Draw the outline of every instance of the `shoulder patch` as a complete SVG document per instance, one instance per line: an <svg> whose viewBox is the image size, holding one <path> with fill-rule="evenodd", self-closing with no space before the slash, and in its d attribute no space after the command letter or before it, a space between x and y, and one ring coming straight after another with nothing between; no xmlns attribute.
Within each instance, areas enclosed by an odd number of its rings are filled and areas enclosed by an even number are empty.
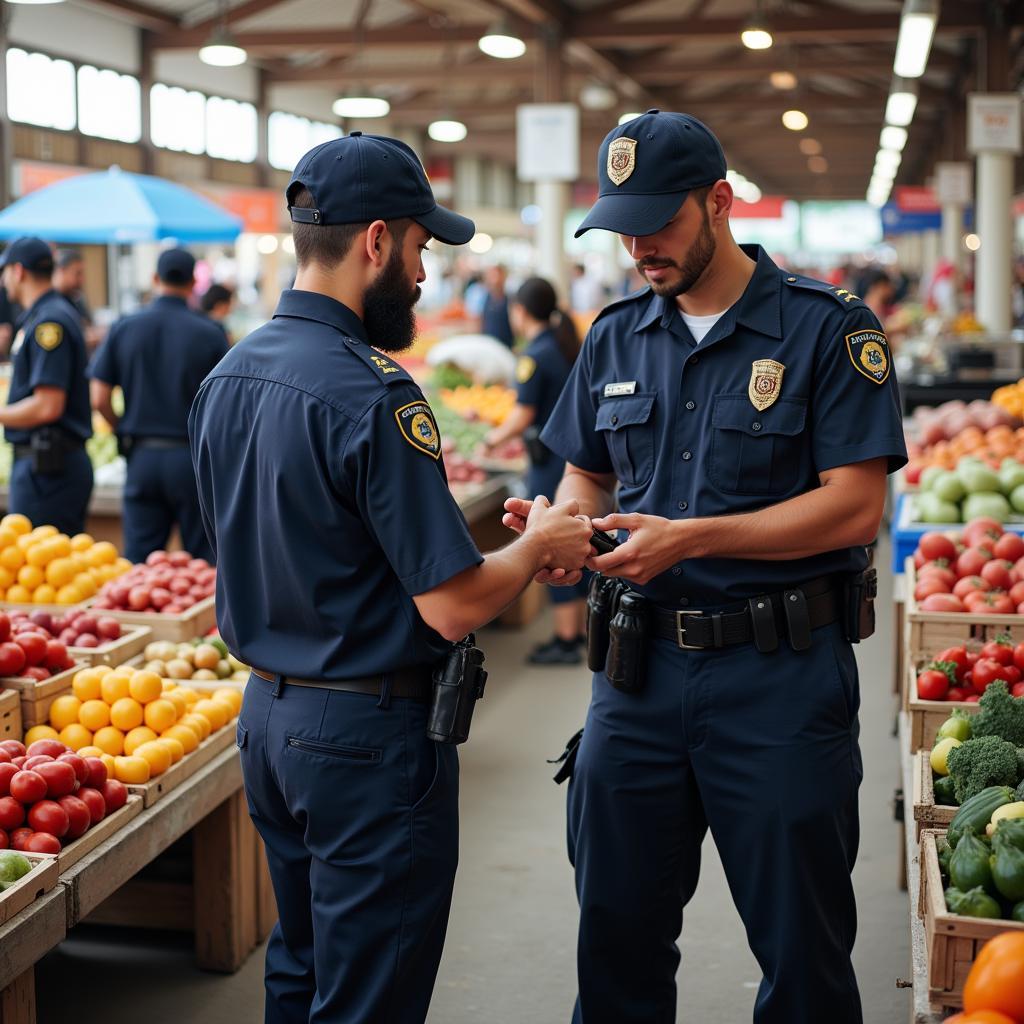
<svg viewBox="0 0 1024 1024"><path fill-rule="evenodd" d="M412 381L411 377L406 370L390 358L372 347L352 338L345 336L344 340L349 350L367 365L383 383L391 383L399 381Z"/></svg>
<svg viewBox="0 0 1024 1024"><path fill-rule="evenodd" d="M436 460L441 456L441 441L439 431L431 409L425 401L416 401L402 406L394 412L400 432L407 442L419 451L430 456Z"/></svg>
<svg viewBox="0 0 1024 1024"><path fill-rule="evenodd" d="M889 376L891 361L890 354L885 333L873 328L863 328L844 335L847 352L854 367L860 374L877 384L883 384Z"/></svg>
<svg viewBox="0 0 1024 1024"><path fill-rule="evenodd" d="M64 330L62 324L52 321L39 323L34 330L34 339L38 345L46 351L53 351L63 342Z"/></svg>
<svg viewBox="0 0 1024 1024"><path fill-rule="evenodd" d="M516 368L516 378L519 383L526 383L531 379L536 370L536 362L532 357L524 355L519 358Z"/></svg>
<svg viewBox="0 0 1024 1024"><path fill-rule="evenodd" d="M649 286L645 287L622 298L615 300L603 308L597 315L594 320L595 323L613 311L626 305L650 296L651 290Z"/></svg>
<svg viewBox="0 0 1024 1024"><path fill-rule="evenodd" d="M817 292L821 294L830 296L845 308L852 308L863 307L863 301L856 295L846 289L800 275L784 275L783 279L788 286Z"/></svg>

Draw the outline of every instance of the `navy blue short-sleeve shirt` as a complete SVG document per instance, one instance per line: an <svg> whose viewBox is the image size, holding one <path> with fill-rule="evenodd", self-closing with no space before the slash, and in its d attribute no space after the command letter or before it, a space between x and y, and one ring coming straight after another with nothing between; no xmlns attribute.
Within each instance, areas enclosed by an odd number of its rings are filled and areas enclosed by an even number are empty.
<svg viewBox="0 0 1024 1024"><path fill-rule="evenodd" d="M594 473L614 473L619 482L618 499L620 510L676 518L717 516L753 511L787 500L818 487L821 471L885 456L891 473L907 461L898 392L887 341L875 316L856 296L818 281L781 271L759 246L743 246L757 266L744 294L697 346L674 301L644 290L608 307L593 324L563 394L542 436L544 443L571 464ZM802 560L776 561L713 558L684 560L639 589L657 603L717 606L827 574L861 570L868 563L864 548L843 548Z"/></svg>
<svg viewBox="0 0 1024 1024"><path fill-rule="evenodd" d="M421 618L412 599L483 560L448 488L436 422L421 391L404 369L368 344L361 321L343 304L318 293L293 290L283 293L273 320L236 345L202 384L188 422L204 525L216 551L218 623L225 640L238 657L263 671L317 680L365 677L432 662L449 647Z"/></svg>
<svg viewBox="0 0 1024 1024"><path fill-rule="evenodd" d="M39 387L58 388L66 393L65 410L55 424L83 442L92 435L91 412L86 375L86 349L79 322L72 309L63 297L51 289L43 295L25 312L12 347L12 375L8 398L9 406L27 397ZM13 444L28 444L33 430L7 427L5 431L6 440Z"/></svg>

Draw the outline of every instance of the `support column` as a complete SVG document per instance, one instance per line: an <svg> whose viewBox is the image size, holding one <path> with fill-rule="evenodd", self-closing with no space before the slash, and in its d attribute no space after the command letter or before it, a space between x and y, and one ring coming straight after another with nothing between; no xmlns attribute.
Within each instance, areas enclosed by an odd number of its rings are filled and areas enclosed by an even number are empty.
<svg viewBox="0 0 1024 1024"><path fill-rule="evenodd" d="M257 121L257 148L256 163L259 186L268 187L271 181L271 168L269 162L269 123L268 74L265 69L259 67L256 71L257 83L257 97L256 101Z"/></svg>
<svg viewBox="0 0 1024 1024"><path fill-rule="evenodd" d="M1012 238L1013 220L1011 214L1014 158L1012 154L999 152L980 152L977 159L976 184L976 231L982 243L976 257L975 290L975 314L978 321L991 333L1007 333L1012 325L1011 293L1012 279Z"/></svg>
<svg viewBox="0 0 1024 1024"><path fill-rule="evenodd" d="M155 157L151 131L151 117L150 96L154 80L153 68L154 64L153 31L140 29L140 70L139 74L140 90L140 146L142 154L142 169L145 174L155 174Z"/></svg>
<svg viewBox="0 0 1024 1024"><path fill-rule="evenodd" d="M0 14L0 207L5 207L12 201L13 147L13 134L11 130L11 123L7 115L7 89L6 56L8 45L8 31L11 15L10 5L3 4Z"/></svg>
<svg viewBox="0 0 1024 1024"><path fill-rule="evenodd" d="M942 206L941 251L942 259L952 265L956 274L962 273L963 251L962 237L963 233L963 208L957 204L946 204Z"/></svg>

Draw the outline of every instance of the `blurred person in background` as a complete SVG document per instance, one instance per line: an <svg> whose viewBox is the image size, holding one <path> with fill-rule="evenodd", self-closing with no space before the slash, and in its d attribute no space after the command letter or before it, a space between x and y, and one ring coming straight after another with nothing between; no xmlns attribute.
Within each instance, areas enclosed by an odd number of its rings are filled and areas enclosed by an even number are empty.
<svg viewBox="0 0 1024 1024"><path fill-rule="evenodd" d="M510 319L516 335L525 339L527 345L517 364L517 402L504 422L486 435L485 444L492 449L515 437L523 437L530 460L526 480L527 493L549 497L555 493L562 478L565 462L542 443L539 436L561 394L580 349L580 340L571 317L559 309L555 289L547 280L535 276L522 284L510 304ZM548 588L554 609L555 635L551 640L535 648L528 657L529 663L557 665L581 663L580 649L585 643L585 603L588 581L587 574L575 585Z"/></svg>
<svg viewBox="0 0 1024 1024"><path fill-rule="evenodd" d="M77 249L57 249L53 279L54 289L71 305L79 318L87 349L91 351L98 345L101 339L101 333L94 323L93 315L84 294L85 278L85 265L82 255Z"/></svg>
<svg viewBox="0 0 1024 1024"><path fill-rule="evenodd" d="M0 286L0 358L8 358L14 336L15 326L22 313L21 308L10 300L5 289Z"/></svg>
<svg viewBox="0 0 1024 1024"><path fill-rule="evenodd" d="M860 278L856 293L884 326L886 320L892 311L895 289L892 281L887 272L879 268L873 267L864 271Z"/></svg>
<svg viewBox="0 0 1024 1024"><path fill-rule="evenodd" d="M497 264L485 270L484 279L487 293L481 314L480 332L492 336L511 348L514 341L512 329L509 319L509 304L506 292L507 274L504 266Z"/></svg>
<svg viewBox="0 0 1024 1024"><path fill-rule="evenodd" d="M213 283L202 296L199 303L201 311L224 332L229 344L233 344L233 338L226 322L231 313L234 306L236 296L234 290L222 284Z"/></svg>
<svg viewBox="0 0 1024 1024"><path fill-rule="evenodd" d="M601 309L605 305L606 299L605 289L599 279L588 273L584 264L577 263L573 268L573 277L571 282L570 303L572 310L577 313L593 313Z"/></svg>

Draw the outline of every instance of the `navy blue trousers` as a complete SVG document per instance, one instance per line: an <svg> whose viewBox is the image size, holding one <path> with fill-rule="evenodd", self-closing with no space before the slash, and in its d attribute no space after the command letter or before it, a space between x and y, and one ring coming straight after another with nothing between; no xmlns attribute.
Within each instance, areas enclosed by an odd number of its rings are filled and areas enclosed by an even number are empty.
<svg viewBox="0 0 1024 1024"><path fill-rule="evenodd" d="M138 448L129 455L124 493L123 524L125 556L133 562L143 562L151 552L166 548L174 523L178 524L183 547L195 557L213 560L213 551L206 537L201 518L196 481L189 448L167 450Z"/></svg>
<svg viewBox="0 0 1024 1024"><path fill-rule="evenodd" d="M10 474L8 512L26 515L34 526L51 525L69 536L84 532L88 505L93 486L93 469L88 453L83 448L66 454L64 473L57 475L33 473L31 458L19 458L14 461Z"/></svg>
<svg viewBox="0 0 1024 1024"><path fill-rule="evenodd" d="M245 790L252 819L264 841L280 917L267 943L265 1024L422 1024L426 1016L444 941L458 857L458 760L455 746L434 744L425 735L427 704L398 698L383 706L374 696L271 683L253 674L246 688L238 735Z"/></svg>
<svg viewBox="0 0 1024 1024"><path fill-rule="evenodd" d="M858 738L859 685L852 647L834 624L814 631L812 649L796 654L783 640L775 654L763 655L747 644L715 651L687 651L664 639L651 642L646 688L639 696L619 693L598 673L568 797L569 845L581 911L578 946L579 995L573 1019L576 1024L673 1024L676 1018L676 977L683 909L697 888L702 840L710 828L751 947L764 973L752 1018L756 1024L862 1024L860 1000L850 957L856 932L856 910L851 879L859 838L857 794L862 775Z"/></svg>

